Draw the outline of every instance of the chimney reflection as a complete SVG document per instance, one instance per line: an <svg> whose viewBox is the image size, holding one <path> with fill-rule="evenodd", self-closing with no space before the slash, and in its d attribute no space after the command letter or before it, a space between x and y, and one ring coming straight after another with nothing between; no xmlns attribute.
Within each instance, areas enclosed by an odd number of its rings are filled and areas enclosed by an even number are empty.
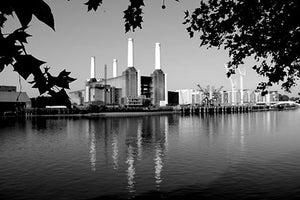
<svg viewBox="0 0 300 200"><path fill-rule="evenodd" d="M96 171L96 144L95 131L95 127L93 122L89 120L87 122L87 131L89 138L89 153L91 169L92 171Z"/></svg>
<svg viewBox="0 0 300 200"><path fill-rule="evenodd" d="M240 140L241 150L244 151L245 145L245 129L244 125L245 127L244 120L245 116L246 118L246 114L242 114L240 118L241 118L241 122L240 135Z"/></svg>
<svg viewBox="0 0 300 200"><path fill-rule="evenodd" d="M164 145L165 147L166 152L168 149L168 141L169 127L169 118L167 117L163 118L165 119L164 123L165 121L165 133L164 131L165 139L164 137L165 141Z"/></svg>
<svg viewBox="0 0 300 200"><path fill-rule="evenodd" d="M134 152L133 148L129 143L127 150L127 155L126 164L128 165L127 172L128 189L130 193L135 192L135 180L134 182L135 175L136 171L135 173L134 160Z"/></svg>
<svg viewBox="0 0 300 200"><path fill-rule="evenodd" d="M118 168L118 159L119 155L118 144L118 138L116 132L113 133L112 144L112 155L113 163L113 167L116 171Z"/></svg>
<svg viewBox="0 0 300 200"><path fill-rule="evenodd" d="M158 117L156 118L152 118L153 120L153 133L155 136L155 144L156 142L155 151L154 164L155 172L155 176L154 176L157 189L158 191L160 188L160 186L162 182L162 178L161 175L163 168L163 158L164 158L168 143L168 136L167 138L168 130L168 117Z"/></svg>
<svg viewBox="0 0 300 200"><path fill-rule="evenodd" d="M152 159L154 164L154 176L155 184L158 190L163 180L162 176L162 172L164 164L164 158L165 154L168 144L168 137L167 139L169 120L168 122L168 117L158 116L147 116L139 120L134 119L132 120L127 118L126 125L121 131L126 134L126 164L127 184L127 188L130 193L134 193L136 190L136 179L139 170L136 168L137 164L140 166L140 162L144 162L142 159L144 150L146 155L154 155ZM145 158L146 163L149 158Z"/></svg>
<svg viewBox="0 0 300 200"><path fill-rule="evenodd" d="M142 154L142 128L143 124L141 120L138 121L137 132L137 140L138 156L138 160L141 160Z"/></svg>
<svg viewBox="0 0 300 200"><path fill-rule="evenodd" d="M161 182L162 182L161 174L163 166L163 162L162 157L163 159L163 153L162 149L158 144L156 148L154 163L155 161L155 179L156 185L158 189L159 190Z"/></svg>

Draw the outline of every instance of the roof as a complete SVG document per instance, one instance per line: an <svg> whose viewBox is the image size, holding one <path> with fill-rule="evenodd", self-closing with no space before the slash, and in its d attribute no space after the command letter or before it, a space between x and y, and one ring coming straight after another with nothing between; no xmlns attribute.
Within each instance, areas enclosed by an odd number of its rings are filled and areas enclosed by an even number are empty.
<svg viewBox="0 0 300 200"><path fill-rule="evenodd" d="M26 92L8 92L0 91L0 102L30 102L30 98L28 96Z"/></svg>

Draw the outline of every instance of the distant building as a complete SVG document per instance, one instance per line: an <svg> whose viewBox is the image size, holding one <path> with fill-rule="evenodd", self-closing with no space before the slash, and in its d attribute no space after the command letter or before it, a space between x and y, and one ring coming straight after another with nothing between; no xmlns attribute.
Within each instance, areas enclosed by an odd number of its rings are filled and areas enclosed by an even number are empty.
<svg viewBox="0 0 300 200"><path fill-rule="evenodd" d="M78 105L82 105L84 102L84 90L79 90L77 91L73 91L69 93L69 96L72 101L71 103L74 104Z"/></svg>
<svg viewBox="0 0 300 200"><path fill-rule="evenodd" d="M202 93L198 90L192 89L184 89L180 90L176 90L177 93L178 91L179 97L179 104L182 105L201 105L204 97Z"/></svg>
<svg viewBox="0 0 300 200"><path fill-rule="evenodd" d="M277 91L271 91L262 97L261 92L257 92L252 90L246 89L244 89L242 95L243 93L243 104L241 104L241 94L240 90L237 90L233 92L224 90L219 92L220 94L220 98L213 104L216 105L228 106L233 105L253 105L257 103L263 103L267 105L269 105L275 102L279 101L279 95ZM179 104L182 105L202 105L206 104L203 102L205 95L201 91L193 89L185 89L181 90L176 90L177 93L178 91L179 100Z"/></svg>
<svg viewBox="0 0 300 200"><path fill-rule="evenodd" d="M16 87L14 86L0 86L0 114L9 111L20 111L26 108L31 107L31 103L29 98L26 92L16 92Z"/></svg>
<svg viewBox="0 0 300 200"><path fill-rule="evenodd" d="M172 106L176 106L179 105L179 92L169 91L168 92L168 105Z"/></svg>

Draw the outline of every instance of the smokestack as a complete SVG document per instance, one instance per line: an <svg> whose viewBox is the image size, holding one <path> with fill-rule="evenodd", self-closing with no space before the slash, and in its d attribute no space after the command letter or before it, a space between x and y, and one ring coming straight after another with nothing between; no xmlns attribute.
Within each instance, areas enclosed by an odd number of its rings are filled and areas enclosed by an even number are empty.
<svg viewBox="0 0 300 200"><path fill-rule="evenodd" d="M155 69L161 69L161 65L160 54L160 43L155 43Z"/></svg>
<svg viewBox="0 0 300 200"><path fill-rule="evenodd" d="M165 100L166 106L168 103L168 96L167 83L167 74L165 74Z"/></svg>
<svg viewBox="0 0 300 200"><path fill-rule="evenodd" d="M117 71L117 59L113 59L113 78L117 77L118 72Z"/></svg>
<svg viewBox="0 0 300 200"><path fill-rule="evenodd" d="M134 52L133 45L133 40L134 39L130 38L128 40L128 67L133 67L134 65L134 59L133 50Z"/></svg>
<svg viewBox="0 0 300 200"><path fill-rule="evenodd" d="M93 57L95 56L91 57L91 67L90 76L91 80L93 78L95 78L95 57Z"/></svg>
<svg viewBox="0 0 300 200"><path fill-rule="evenodd" d="M138 91L137 95L140 96L141 94L141 81L140 70L137 70L137 74L138 78L137 76L138 81L137 85Z"/></svg>
<svg viewBox="0 0 300 200"><path fill-rule="evenodd" d="M89 96L90 98L90 89L89 85L86 85L85 96L84 102L85 100L85 102L89 102L90 101Z"/></svg>

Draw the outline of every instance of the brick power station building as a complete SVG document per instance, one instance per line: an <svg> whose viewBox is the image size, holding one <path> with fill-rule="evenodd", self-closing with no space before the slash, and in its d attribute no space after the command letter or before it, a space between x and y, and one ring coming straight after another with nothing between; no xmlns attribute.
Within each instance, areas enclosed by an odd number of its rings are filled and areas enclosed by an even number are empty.
<svg viewBox="0 0 300 200"><path fill-rule="evenodd" d="M113 60L113 77L107 78L105 73L105 78L97 78L95 72L95 57L91 57L91 74L85 85L85 89L77 91L70 92L70 96L73 103L80 105L81 104L114 105L136 106L140 106L147 102L154 106L163 106L168 104L167 81L167 76L161 68L160 53L160 43L155 43L155 69L150 76L140 76L140 70L135 69L134 62L134 53L133 38L128 38L128 59L127 68L123 71L121 75L118 75L118 64L116 59Z"/></svg>

